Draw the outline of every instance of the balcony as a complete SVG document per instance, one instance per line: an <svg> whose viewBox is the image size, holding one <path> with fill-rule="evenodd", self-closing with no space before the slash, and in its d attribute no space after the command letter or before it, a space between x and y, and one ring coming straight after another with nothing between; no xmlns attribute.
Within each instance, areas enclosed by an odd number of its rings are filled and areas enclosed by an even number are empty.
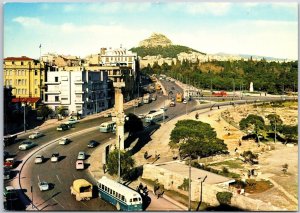
<svg viewBox="0 0 300 213"><path fill-rule="evenodd" d="M60 94L62 92L58 91L45 91L45 94Z"/></svg>
<svg viewBox="0 0 300 213"><path fill-rule="evenodd" d="M58 81L46 81L48 82L44 82L44 84L53 85L58 85L62 82Z"/></svg>
<svg viewBox="0 0 300 213"><path fill-rule="evenodd" d="M77 80L73 82L76 84L84 84L84 81L81 80Z"/></svg>
<svg viewBox="0 0 300 213"><path fill-rule="evenodd" d="M44 100L44 104L61 104L61 101L49 100L45 101Z"/></svg>
<svg viewBox="0 0 300 213"><path fill-rule="evenodd" d="M85 102L82 100L75 100L75 104L83 104Z"/></svg>

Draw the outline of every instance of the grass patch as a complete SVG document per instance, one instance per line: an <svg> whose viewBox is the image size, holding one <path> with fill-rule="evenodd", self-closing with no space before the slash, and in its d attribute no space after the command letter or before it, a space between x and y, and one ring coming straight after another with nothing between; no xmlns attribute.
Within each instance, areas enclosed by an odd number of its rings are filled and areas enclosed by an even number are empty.
<svg viewBox="0 0 300 213"><path fill-rule="evenodd" d="M226 166L230 168L235 169L243 168L243 162L240 160L227 160L229 161L224 161L222 162L209 164L209 166Z"/></svg>
<svg viewBox="0 0 300 213"><path fill-rule="evenodd" d="M272 188L273 186L273 184L268 180L263 180L257 181L254 179L248 179L247 178L246 183L242 184L243 186L244 185L245 192L250 194L254 194L264 192ZM235 183L231 185L239 188L241 185L241 183L242 182L238 181Z"/></svg>

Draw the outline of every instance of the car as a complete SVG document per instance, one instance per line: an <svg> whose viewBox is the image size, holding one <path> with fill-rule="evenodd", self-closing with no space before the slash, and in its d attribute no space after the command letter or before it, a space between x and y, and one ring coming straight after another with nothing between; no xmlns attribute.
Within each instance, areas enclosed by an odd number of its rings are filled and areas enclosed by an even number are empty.
<svg viewBox="0 0 300 213"><path fill-rule="evenodd" d="M143 119L145 118L145 115L144 114L140 114L139 113L138 118Z"/></svg>
<svg viewBox="0 0 300 213"><path fill-rule="evenodd" d="M58 144L61 145L65 145L69 143L70 141L70 139L63 137L64 138L60 138L58 141Z"/></svg>
<svg viewBox="0 0 300 213"><path fill-rule="evenodd" d="M78 123L79 121L73 118L69 118L67 122L64 124L71 125Z"/></svg>
<svg viewBox="0 0 300 213"><path fill-rule="evenodd" d="M13 168L15 165L15 159L13 158L7 158L4 162L4 167L7 168Z"/></svg>
<svg viewBox="0 0 300 213"><path fill-rule="evenodd" d="M38 184L40 191L45 191L49 190L49 183L45 181L40 181Z"/></svg>
<svg viewBox="0 0 300 213"><path fill-rule="evenodd" d="M111 112L109 112L105 114L104 113L104 117L109 118L107 117L112 117L112 113Z"/></svg>
<svg viewBox="0 0 300 213"><path fill-rule="evenodd" d="M76 169L79 170L84 169L84 164L83 160L77 160L76 163Z"/></svg>
<svg viewBox="0 0 300 213"><path fill-rule="evenodd" d="M148 114L151 114L157 112L157 110L150 110Z"/></svg>
<svg viewBox="0 0 300 213"><path fill-rule="evenodd" d="M176 103L173 101L171 101L169 106L171 107L175 107Z"/></svg>
<svg viewBox="0 0 300 213"><path fill-rule="evenodd" d="M39 164L44 162L44 158L43 155L36 155L35 160L35 164Z"/></svg>
<svg viewBox="0 0 300 213"><path fill-rule="evenodd" d="M3 172L4 178L4 180L8 180L11 179L12 175L12 171L10 169L6 168L4 168L4 174Z"/></svg>
<svg viewBox="0 0 300 213"><path fill-rule="evenodd" d="M61 124L55 129L58 131L64 131L70 129L70 125L66 124Z"/></svg>
<svg viewBox="0 0 300 213"><path fill-rule="evenodd" d="M77 159L80 160L85 160L86 157L85 152L81 151L78 153L78 155Z"/></svg>
<svg viewBox="0 0 300 213"><path fill-rule="evenodd" d="M25 141L23 142L22 142L18 148L20 149L18 150L26 150L31 148L37 145L37 144L34 143L30 141Z"/></svg>
<svg viewBox="0 0 300 213"><path fill-rule="evenodd" d="M35 139L43 136L44 135L40 132L34 132L33 134L29 135L29 139Z"/></svg>
<svg viewBox="0 0 300 213"><path fill-rule="evenodd" d="M6 186L3 191L4 198L7 200L16 200L18 199L18 195L14 187L12 186Z"/></svg>
<svg viewBox="0 0 300 213"><path fill-rule="evenodd" d="M167 108L165 107L161 107L160 110L165 111L167 111Z"/></svg>
<svg viewBox="0 0 300 213"><path fill-rule="evenodd" d="M8 157L9 159L10 155L8 151L4 151L4 156L3 154L4 160L5 161Z"/></svg>
<svg viewBox="0 0 300 213"><path fill-rule="evenodd" d="M187 104L187 100L183 100L183 104Z"/></svg>
<svg viewBox="0 0 300 213"><path fill-rule="evenodd" d="M89 141L89 142L87 146L90 148L93 148L97 146L99 143L97 141L93 140Z"/></svg>
<svg viewBox="0 0 300 213"><path fill-rule="evenodd" d="M55 153L53 153L51 158L51 162L58 162L59 157L59 153L57 152Z"/></svg>

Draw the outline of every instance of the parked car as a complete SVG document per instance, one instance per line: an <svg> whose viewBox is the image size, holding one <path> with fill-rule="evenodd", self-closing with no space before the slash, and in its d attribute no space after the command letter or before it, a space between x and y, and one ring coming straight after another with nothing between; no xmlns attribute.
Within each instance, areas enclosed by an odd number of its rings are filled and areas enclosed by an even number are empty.
<svg viewBox="0 0 300 213"><path fill-rule="evenodd" d="M35 139L43 136L44 135L40 132L34 132L33 134L29 135L29 139Z"/></svg>
<svg viewBox="0 0 300 213"><path fill-rule="evenodd" d="M58 144L61 145L65 145L69 143L70 141L70 139L63 137L64 138L60 138L58 141Z"/></svg>
<svg viewBox="0 0 300 213"><path fill-rule="evenodd" d="M183 104L187 104L187 100L185 98L183 101Z"/></svg>
<svg viewBox="0 0 300 213"><path fill-rule="evenodd" d="M60 124L57 128L56 130L59 131L64 131L70 129L70 125L66 124Z"/></svg>
<svg viewBox="0 0 300 213"><path fill-rule="evenodd" d="M79 122L79 121L73 118L69 118L67 122L66 122L63 124L69 125L73 125Z"/></svg>
<svg viewBox="0 0 300 213"><path fill-rule="evenodd" d="M4 174L3 172L4 178L4 180L8 180L11 179L12 175L12 171L10 169L6 168L4 168Z"/></svg>
<svg viewBox="0 0 300 213"><path fill-rule="evenodd" d="M84 164L83 160L77 160L76 163L76 168L77 170L81 170L84 169Z"/></svg>
<svg viewBox="0 0 300 213"><path fill-rule="evenodd" d="M26 150L31 148L37 145L37 144L34 143L30 141L25 141L21 143L19 147L19 150Z"/></svg>
<svg viewBox="0 0 300 213"><path fill-rule="evenodd" d="M90 148L93 148L97 146L99 143L97 141L93 140L89 141L89 142L87 146Z"/></svg>
<svg viewBox="0 0 300 213"><path fill-rule="evenodd" d="M51 158L51 162L58 162L59 157L59 153L57 152L55 153L53 153Z"/></svg>
<svg viewBox="0 0 300 213"><path fill-rule="evenodd" d="M9 159L10 155L8 151L4 151L3 158L4 156L4 162L8 157Z"/></svg>
<svg viewBox="0 0 300 213"><path fill-rule="evenodd" d="M37 155L35 158L35 164L39 164L44 162L44 158L43 155Z"/></svg>
<svg viewBox="0 0 300 213"><path fill-rule="evenodd" d="M80 160L85 160L86 157L85 152L81 151L78 153L78 155L77 159Z"/></svg>
<svg viewBox="0 0 300 213"><path fill-rule="evenodd" d="M15 165L15 159L13 158L7 158L4 162L4 167L7 168L13 168Z"/></svg>
<svg viewBox="0 0 300 213"><path fill-rule="evenodd" d="M3 191L4 198L7 200L17 200L18 198L17 192L16 191L14 187L12 186L6 186Z"/></svg>
<svg viewBox="0 0 300 213"><path fill-rule="evenodd" d="M38 183L38 184L40 191L45 191L49 190L49 183L46 182L46 181L42 181Z"/></svg>

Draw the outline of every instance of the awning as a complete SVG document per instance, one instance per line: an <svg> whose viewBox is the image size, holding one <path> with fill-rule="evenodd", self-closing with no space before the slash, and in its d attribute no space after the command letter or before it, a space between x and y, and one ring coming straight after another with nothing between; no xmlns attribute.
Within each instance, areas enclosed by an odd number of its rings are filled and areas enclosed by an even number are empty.
<svg viewBox="0 0 300 213"><path fill-rule="evenodd" d="M18 102L25 103L36 103L41 99L37 97L20 97L18 98L13 98L12 101L14 103L20 103Z"/></svg>

